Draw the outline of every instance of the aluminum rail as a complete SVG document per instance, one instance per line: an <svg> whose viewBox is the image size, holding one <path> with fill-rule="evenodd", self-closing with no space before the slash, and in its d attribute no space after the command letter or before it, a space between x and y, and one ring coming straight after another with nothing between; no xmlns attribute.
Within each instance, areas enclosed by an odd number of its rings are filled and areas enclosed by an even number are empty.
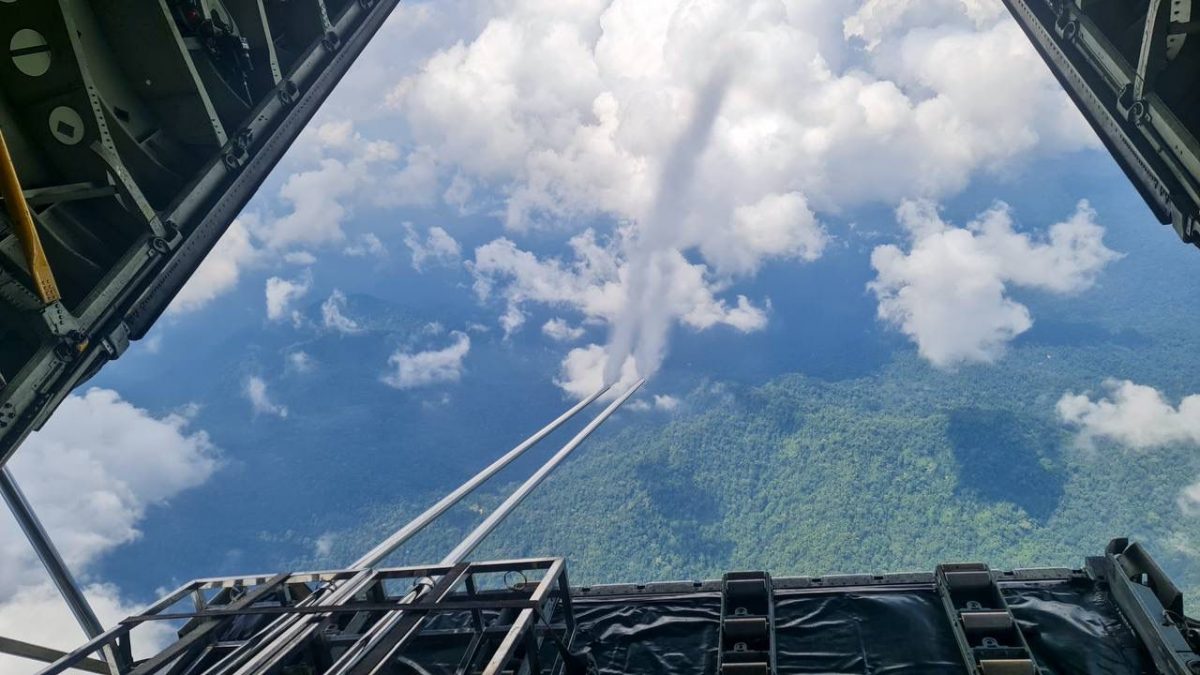
<svg viewBox="0 0 1200 675"><path fill-rule="evenodd" d="M608 391L612 385L607 385L575 405L444 497L435 504L384 540L354 563L351 567L364 570L328 594L315 593L304 601L304 606L319 605L335 606L348 600L368 583L371 577L370 570L395 550L500 471ZM256 672L252 669L278 654L288 654L293 647L309 637L317 624L307 622L307 617L286 616L279 619L263 633L263 638L238 649L205 672L214 675L222 675L233 672L244 673ZM249 658L249 664L239 668Z"/></svg>
<svg viewBox="0 0 1200 675"><path fill-rule="evenodd" d="M485 482L510 464L525 452L608 391L612 385L608 385L581 401L530 437L441 499L435 504L379 544L350 566L354 568L367 568L376 566L391 553Z"/></svg>
<svg viewBox="0 0 1200 675"><path fill-rule="evenodd" d="M10 638L0 637L0 654L5 654L34 661L49 663L57 662L67 655L64 652ZM73 669L101 675L111 675L111 671L105 662L93 659L83 659L73 665Z"/></svg>
<svg viewBox="0 0 1200 675"><path fill-rule="evenodd" d="M440 562L438 566L452 566L460 563L522 502L585 440L627 401L645 382L645 378L641 378L610 404L519 487ZM327 670L325 675L349 675L368 671L374 674L385 664L386 660L377 667L368 664L365 668L359 663L404 619L404 611L401 609L384 615L370 630L366 635L352 646ZM430 583L413 589L400 603L416 602L430 587Z"/></svg>
<svg viewBox="0 0 1200 675"><path fill-rule="evenodd" d="M0 469L0 492L27 538L84 632L90 640L103 633L103 628L35 513L6 466Z"/></svg>
<svg viewBox="0 0 1200 675"><path fill-rule="evenodd" d="M512 494L441 561L440 565L453 565L459 563L468 555L552 472L585 440L635 393L647 381L643 377L629 387L627 391L611 403Z"/></svg>
<svg viewBox="0 0 1200 675"><path fill-rule="evenodd" d="M0 493L73 615L87 637L92 640L104 632L98 619L74 578L6 465L0 468ZM113 648L107 647L101 651L101 655L111 672L119 673L124 661Z"/></svg>

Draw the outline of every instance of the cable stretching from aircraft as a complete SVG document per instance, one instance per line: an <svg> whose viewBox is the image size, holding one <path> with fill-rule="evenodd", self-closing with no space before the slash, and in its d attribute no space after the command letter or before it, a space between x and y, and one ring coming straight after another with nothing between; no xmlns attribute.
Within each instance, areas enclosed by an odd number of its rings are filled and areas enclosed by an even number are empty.
<svg viewBox="0 0 1200 675"><path fill-rule="evenodd" d="M303 606L335 606L346 603L372 582L372 569L394 551L505 467L611 389L611 383L581 401L444 497L428 509L388 537L357 561L353 566L363 571L335 588L314 594L299 604ZM314 636L325 614L283 616L275 620L274 625L262 632L261 639L248 642L205 671L205 675L246 675L263 672L273 664L279 663ZM643 377L629 387L561 448L446 556L442 564L457 564L473 551L535 488L638 390L646 382ZM376 622L369 639L363 642L362 648L347 653L329 670L330 674L360 672L359 662L379 646L379 638L403 618L404 611L396 611ZM404 603L416 602L437 580L428 579L405 597Z"/></svg>

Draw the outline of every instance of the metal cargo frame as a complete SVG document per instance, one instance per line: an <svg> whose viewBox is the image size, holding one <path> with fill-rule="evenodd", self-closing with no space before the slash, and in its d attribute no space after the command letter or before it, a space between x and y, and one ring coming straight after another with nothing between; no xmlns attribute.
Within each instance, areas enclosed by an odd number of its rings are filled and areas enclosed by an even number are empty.
<svg viewBox="0 0 1200 675"><path fill-rule="evenodd" d="M1161 223L1172 225L1182 241L1200 246L1200 143L1197 139L1196 96L1200 94L1200 34L1200 5L1192 13L1192 0L1002 0L1031 42ZM1135 22L1133 26L1108 20L1116 13ZM1134 45L1128 44L1128 31L1135 29L1140 37Z"/></svg>
<svg viewBox="0 0 1200 675"><path fill-rule="evenodd" d="M129 246L103 254L117 257L97 265L97 282L61 301L39 301L16 261L0 254L0 328L20 328L32 345L30 356L0 375L0 466L4 465L26 436L44 423L69 392L127 349L130 341L144 337L384 23L400 0L303 0L265 5L262 0L225 0L242 21L256 59L261 58L252 102L221 108L220 101L229 99L211 61L171 24L168 0L121 1L34 0L0 3L0 39L27 30L45 40L44 51L54 55L49 71L39 78L20 72L6 61L0 64L0 122L12 122L6 130L37 228L52 240L64 212L79 231L112 229L129 232ZM43 103L14 101L52 78L59 91L49 98L61 104L66 96L82 118L81 139L56 139L45 132ZM178 82L165 77L162 86L186 88L186 94L172 94L176 115L166 115L146 96L150 83L128 74L130 44L144 50L135 62L178 61ZM173 148L187 149L178 180L164 187L152 182L168 174L159 155ZM298 36L286 61L254 31ZM61 273L75 273L80 266L60 256L49 261ZM148 141L126 128L134 122L154 130ZM1 349L17 349L16 332ZM202 142L187 135L205 126ZM0 214L0 242L9 233ZM76 246L81 256L97 255L95 250ZM125 108L147 111L142 119ZM195 121L193 128L171 117Z"/></svg>
<svg viewBox="0 0 1200 675"><path fill-rule="evenodd" d="M431 646L452 650L457 673L593 673L595 654L604 652L606 636L590 635L579 613L606 607L626 616L632 608L671 599L700 600L711 606L711 644L695 645L710 655L710 667L722 675L806 672L795 654L775 653L778 613L770 626L769 652L760 660L732 660L718 652L753 654L727 626L731 617L754 618L739 608L730 580L762 577L761 573L727 575L723 580L667 582L570 587L563 558L539 558L372 570L366 568L202 579L185 584L139 615L133 616L54 663L38 675L56 675L76 666L100 663L87 657L107 647L129 657L131 629L151 621L185 621L177 642L150 659L129 662L111 671L120 675L307 672L397 673L396 665L421 668ZM921 595L939 618L934 629L958 662L953 671L971 675L1052 673L1035 640L1025 641L1027 632L1042 627L1013 619L1007 604L1023 590L1071 588L1100 596L1113 607L1146 672L1192 675L1200 669L1200 633L1195 622L1184 617L1182 595L1140 545L1116 538L1101 556L1088 557L1082 567L992 570L981 564L947 564L930 573L771 578L767 586L770 606L796 599ZM275 639L273 619L298 616L317 628L300 648L237 671L226 658L239 650ZM381 649L358 651L367 656L340 670L345 655L364 643L386 615L401 615ZM358 584L339 602L328 602L332 590L342 584ZM818 620L804 630L819 642L825 626ZM994 606L974 600L992 593Z"/></svg>
<svg viewBox="0 0 1200 675"><path fill-rule="evenodd" d="M209 578L186 583L138 615L126 619L43 670L42 675L64 673L86 661L89 654L108 648L124 655L127 663L111 672L143 674L201 672L241 648L264 640L278 617L301 616L320 629L295 655L286 655L265 670L293 666L307 666L323 670L332 666L343 653L368 639L369 629L386 615L400 613L407 619L389 634L385 648L370 651L350 672L376 672L388 660L403 659L412 648L433 642L449 642L461 648L461 671L494 674L519 669L532 673L561 673L576 631L564 560L560 558L506 560L445 566L339 570ZM184 621L179 640L151 658L136 663L131 657L131 631L141 624L157 621ZM425 624L438 616L458 615L464 626L431 629ZM338 602L327 602L328 591L348 583L357 583L354 594ZM407 601L411 588L424 587L442 590L429 600ZM230 637L238 621L260 626ZM497 589L488 577L498 575L511 582Z"/></svg>

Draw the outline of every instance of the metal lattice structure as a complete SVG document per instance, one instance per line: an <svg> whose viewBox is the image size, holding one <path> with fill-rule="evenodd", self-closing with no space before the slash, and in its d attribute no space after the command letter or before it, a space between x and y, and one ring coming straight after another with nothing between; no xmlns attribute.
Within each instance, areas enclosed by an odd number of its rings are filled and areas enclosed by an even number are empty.
<svg viewBox="0 0 1200 675"><path fill-rule="evenodd" d="M563 558L464 563L448 566L340 570L204 579L186 583L140 614L128 618L44 670L45 675L65 672L106 647L120 656L114 672L137 674L227 672L240 668L262 673L279 671L367 673L390 672L392 664L417 662L422 658L455 659L460 672L498 674L523 668L532 673L561 673L573 658L569 649L576 628ZM179 630L180 639L153 657L135 663L132 657L132 629L151 621L186 622ZM298 619L314 626L304 640L293 643L289 649L270 651L263 649L290 619Z"/></svg>
<svg viewBox="0 0 1200 675"><path fill-rule="evenodd" d="M214 245L396 5L396 0L6 0L0 3L0 45L8 50L0 61L0 130L5 141L6 214L0 216L0 467L28 433L40 425L73 388L144 335Z"/></svg>
<svg viewBox="0 0 1200 675"><path fill-rule="evenodd" d="M53 675L103 663L88 656L107 647L125 659L111 673L190 675L228 673L447 674L468 675L592 673L762 675L825 672L895 672L970 675L1053 675L1071 673L1115 675L1191 675L1200 667L1199 634L1181 615L1181 595L1139 545L1115 539L1102 556L1089 557L1082 567L995 571L982 564L948 564L928 573L771 578L763 572L728 573L722 580L570 587L562 558L514 560L419 567L322 571L195 580L184 585L142 613L129 618L39 673ZM130 655L130 630L154 620L182 622L177 641L150 658L134 661ZM302 640L280 643L279 636L294 625L309 627Z"/></svg>
<svg viewBox="0 0 1200 675"><path fill-rule="evenodd" d="M1160 221L1172 225L1183 241L1200 246L1200 104L1200 35L1200 5L1193 9L1193 0L1004 0L1009 10Z"/></svg>

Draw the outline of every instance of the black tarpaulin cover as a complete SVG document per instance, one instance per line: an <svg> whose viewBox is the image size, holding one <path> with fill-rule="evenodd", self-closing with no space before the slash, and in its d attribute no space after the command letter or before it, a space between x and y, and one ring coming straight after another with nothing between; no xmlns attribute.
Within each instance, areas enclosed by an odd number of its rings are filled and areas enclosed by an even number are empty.
<svg viewBox="0 0 1200 675"><path fill-rule="evenodd" d="M886 673L890 675L961 675L965 670L958 648L936 595L931 592L903 592L899 593L855 593L785 597L776 601L777 659L780 673Z"/></svg>
<svg viewBox="0 0 1200 675"><path fill-rule="evenodd" d="M966 673L954 636L936 592L926 589L895 590L881 589L776 595L777 666L780 674L864 675L946 675ZM575 644L590 653L604 675L631 674L691 675L716 673L720 604L718 595L688 595L641 600L577 601L576 612L581 631ZM1004 593L1039 663L1049 675L1142 675L1148 672L1136 639L1107 595L1094 581L1075 581L1008 586Z"/></svg>
<svg viewBox="0 0 1200 675"><path fill-rule="evenodd" d="M575 644L594 656L602 674L633 673L695 674L716 672L721 600L717 594L693 595L659 598L649 602L626 601L621 604L576 602L575 612L580 632Z"/></svg>
<svg viewBox="0 0 1200 675"><path fill-rule="evenodd" d="M936 592L929 586L879 587L776 592L776 642L778 674L867 675L958 675L967 673L949 622ZM721 595L698 592L678 595L575 597L574 608L579 630L573 647L593 658L602 675L717 675ZM1086 579L1002 584L1003 594L1045 675L1149 675L1156 672L1102 584ZM469 636L449 641L432 638L418 639L395 666L398 673L422 675L454 674ZM434 617L427 625L428 629L464 628L470 625L467 612ZM549 640L543 642L543 665L553 661L554 647ZM487 622L498 620L495 612L486 612ZM507 625L511 616L497 625Z"/></svg>
<svg viewBox="0 0 1200 675"><path fill-rule="evenodd" d="M1137 637L1123 621L1110 596L1095 581L1048 583L1004 587L1005 598L1029 644L1043 667L1058 675L1089 675L1097 673L1137 674L1157 672L1148 658L1143 656Z"/></svg>

